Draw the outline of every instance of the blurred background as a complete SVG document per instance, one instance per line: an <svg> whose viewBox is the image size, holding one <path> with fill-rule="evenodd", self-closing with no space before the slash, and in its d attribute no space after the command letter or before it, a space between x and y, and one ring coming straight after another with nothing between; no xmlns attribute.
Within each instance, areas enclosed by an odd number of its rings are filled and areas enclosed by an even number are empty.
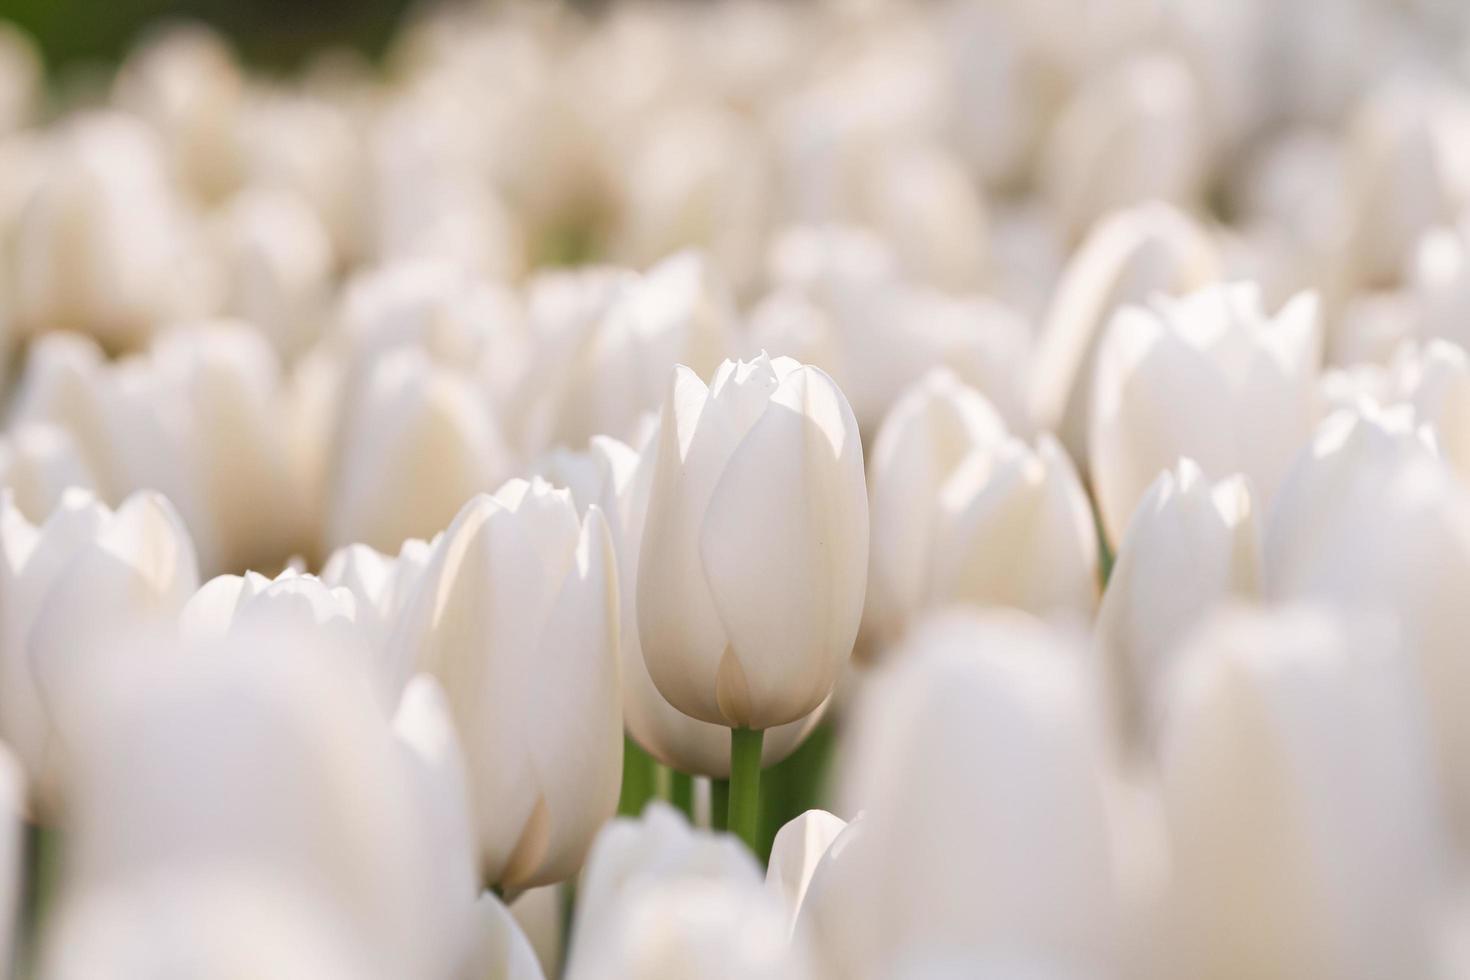
<svg viewBox="0 0 1470 980"><path fill-rule="evenodd" d="M161 21L193 20L205 22L232 38L245 58L263 67L290 68L324 46L347 46L373 56L381 54L411 2L403 0L135 0L0 0L0 18L13 22L36 39L51 72L114 63L122 58L130 46Z"/></svg>

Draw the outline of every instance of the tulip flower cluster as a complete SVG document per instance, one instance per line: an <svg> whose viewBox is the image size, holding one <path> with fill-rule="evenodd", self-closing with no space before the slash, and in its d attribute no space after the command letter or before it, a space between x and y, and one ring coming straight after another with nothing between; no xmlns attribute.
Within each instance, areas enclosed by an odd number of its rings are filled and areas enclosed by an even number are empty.
<svg viewBox="0 0 1470 980"><path fill-rule="evenodd" d="M311 978L315 980L940 980L1360 980L1470 978L1470 7L1421 0L938 0L650 2L588 10L544 2L442 6L408 19L381 64L327 50L287 77L256 74L209 28L175 25L144 36L114 72L57 81L22 34L0 28L0 978Z"/></svg>

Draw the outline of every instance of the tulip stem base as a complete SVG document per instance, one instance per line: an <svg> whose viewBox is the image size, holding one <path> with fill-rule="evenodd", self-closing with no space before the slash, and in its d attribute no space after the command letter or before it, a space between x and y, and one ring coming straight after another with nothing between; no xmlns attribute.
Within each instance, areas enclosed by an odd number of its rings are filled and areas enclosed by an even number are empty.
<svg viewBox="0 0 1470 980"><path fill-rule="evenodd" d="M763 735L763 730L731 729L731 757L727 827L730 832L736 835L755 853L759 853L756 839L759 826L759 788Z"/></svg>

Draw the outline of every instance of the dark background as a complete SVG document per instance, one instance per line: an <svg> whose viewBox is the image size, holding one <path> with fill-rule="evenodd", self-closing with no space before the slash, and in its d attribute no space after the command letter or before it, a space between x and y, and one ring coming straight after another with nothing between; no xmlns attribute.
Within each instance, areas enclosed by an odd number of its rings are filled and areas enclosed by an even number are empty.
<svg viewBox="0 0 1470 980"><path fill-rule="evenodd" d="M375 57L383 50L403 14L414 4L409 0L0 0L0 19L18 25L37 42L51 72L81 65L116 62L148 27L172 20L197 20L212 25L227 36L247 60L264 67L291 68L325 45L348 45Z"/></svg>

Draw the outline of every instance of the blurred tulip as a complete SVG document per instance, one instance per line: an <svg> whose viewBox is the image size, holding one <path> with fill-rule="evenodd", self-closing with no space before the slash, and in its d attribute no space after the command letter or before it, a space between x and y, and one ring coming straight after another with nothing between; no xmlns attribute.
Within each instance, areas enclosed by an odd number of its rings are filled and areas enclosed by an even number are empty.
<svg viewBox="0 0 1470 980"><path fill-rule="evenodd" d="M188 601L180 613L180 633L187 642L216 642L234 636L246 641L289 629L314 636L319 655L333 658L372 686L387 712L396 706L407 678L405 670L385 660L385 627L370 608L360 608L358 598L347 588L329 586L316 577L287 569L273 580L254 572L216 577L203 585Z"/></svg>
<svg viewBox="0 0 1470 980"><path fill-rule="evenodd" d="M32 806L50 806L56 775L55 715L98 661L106 660L104 645L130 630L143 628L177 614L198 583L193 544L169 501L150 491L134 494L113 513L83 490L68 491L44 522L34 526L18 511L10 494L0 497L0 592L6 599L0 614L0 730L27 770L35 795Z"/></svg>
<svg viewBox="0 0 1470 980"><path fill-rule="evenodd" d="M225 279L224 310L256 324L283 358L294 358L321 334L331 285L332 265L331 243L316 214L302 200L279 190L245 189L230 199L218 219L215 231Z"/></svg>
<svg viewBox="0 0 1470 980"><path fill-rule="evenodd" d="M1248 483L1239 475L1211 484L1192 460L1183 459L1153 482L1129 522L1103 596L1096 627L1098 643L1106 660L1124 736L1133 748L1149 751L1160 685L1177 651L1178 644L1212 607L1232 597L1254 598L1264 589L1260 519L1255 512Z"/></svg>
<svg viewBox="0 0 1470 980"><path fill-rule="evenodd" d="M15 505L25 517L34 522L42 521L57 506L65 489L75 487L95 493L99 491L96 480L71 433L61 426L35 421L14 426L0 443L0 486L13 492Z"/></svg>
<svg viewBox="0 0 1470 980"><path fill-rule="evenodd" d="M1087 462L1097 353L1104 330L1116 310L1126 304L1143 302L1159 291L1171 294L1188 293L1220 278L1224 266L1217 245L1205 229L1183 213L1161 204L1150 204L1118 213L1099 222L1083 241L1064 270L1041 325L1030 389L1032 414L1038 429L1055 431L1074 459Z"/></svg>
<svg viewBox="0 0 1470 980"><path fill-rule="evenodd" d="M1435 228L1420 238L1413 253L1410 274L1413 292L1421 314L1419 329L1424 339L1441 338L1451 341L1463 348L1470 343L1470 260L1470 221L1464 221L1452 228Z"/></svg>
<svg viewBox="0 0 1470 980"><path fill-rule="evenodd" d="M597 433L632 439L643 413L656 409L669 372L677 363L691 366L702 377L713 371L730 351L734 316L733 299L708 258L700 253L686 252L670 257L612 294L600 318L562 326L564 333L544 335L537 354L541 372L528 379L544 378L547 387L530 399L527 445L539 447L582 444Z"/></svg>
<svg viewBox="0 0 1470 980"><path fill-rule="evenodd" d="M336 471L331 474L324 539L330 549L360 542L382 551L396 551L405 539L430 537L449 523L461 506L475 494L493 487L509 470L509 456L498 432L491 404L471 382L452 368L435 365L420 349L404 348L378 358L354 400L344 406Z"/></svg>
<svg viewBox="0 0 1470 980"><path fill-rule="evenodd" d="M23 331L65 328L91 332L111 348L138 345L159 322L210 312L212 288L198 226L170 179L156 139L138 120L119 114L100 113L77 116L56 132L48 152L48 165L16 231L12 313Z"/></svg>
<svg viewBox="0 0 1470 980"><path fill-rule="evenodd" d="M123 975L140 980L164 980L183 968L195 975L241 980L253 976L268 976L282 980L391 980L388 965L374 959L374 950L356 941L352 928L337 909L290 881L242 868L178 871L113 885L97 886L64 894L48 921L40 976L50 980L82 980L103 975Z"/></svg>
<svg viewBox="0 0 1470 980"><path fill-rule="evenodd" d="M1186 207L1195 204L1203 191L1208 172L1210 130L1206 128L1198 82L1182 59L1170 52L1157 51L1133 56L1082 83L1056 120L1041 163L1042 181L1057 213L1074 238L1081 238L1095 223L1117 209L1157 200Z"/></svg>
<svg viewBox="0 0 1470 980"><path fill-rule="evenodd" d="M340 672L314 653L314 633L281 627L242 644L238 638L176 652L144 638L150 656L119 656L93 674L63 720L72 755L67 772L67 858L58 901L111 888L141 898L149 882L183 874L198 886L248 869L251 878L284 887L338 924L369 972L349 975L451 977L465 955L474 891L473 861L452 725L432 692L411 687L395 728L365 685L342 684ZM172 933L174 919L142 918L129 930L145 955L162 955L188 941ZM229 923L211 956L248 956L233 940L240 922ZM331 929L317 925L307 937L328 938ZM220 915L206 902L197 909L202 916Z"/></svg>
<svg viewBox="0 0 1470 980"><path fill-rule="evenodd" d="M1458 694L1470 683L1461 642L1470 626L1462 596L1470 584L1470 496L1434 453L1432 436L1404 409L1382 413L1370 408L1362 413L1340 412L1323 423L1310 447L1302 451L1270 517L1266 537L1267 594L1271 599L1325 601L1342 610L1383 610L1395 618L1402 632L1404 653L1415 660L1426 695L1440 777L1460 843L1470 840L1470 728Z"/></svg>
<svg viewBox="0 0 1470 980"><path fill-rule="evenodd" d="M1167 974L1203 977L1336 978L1431 975L1431 913L1438 898L1444 857L1419 691L1390 631L1312 611L1292 610L1272 614L1236 612L1213 621L1188 644L1169 688L1162 747L1163 781L1173 847L1172 927L1164 937L1178 958Z"/></svg>
<svg viewBox="0 0 1470 980"><path fill-rule="evenodd" d="M735 838L690 828L681 815L661 803L654 803L638 821L619 817L600 833L583 876L568 977L673 978L691 974L734 980L810 978L804 944L790 941L781 903L762 886L759 867Z"/></svg>
<svg viewBox="0 0 1470 980"><path fill-rule="evenodd" d="M676 367L663 408L648 512L639 559L637 608L640 638L649 673L659 691L680 711L707 722L762 731L807 716L827 697L851 651L861 613L867 566L868 524L860 435L845 397L824 373L781 357L773 361L763 355L752 362L724 362L709 389L688 367Z"/></svg>
<svg viewBox="0 0 1470 980"><path fill-rule="evenodd" d="M810 931L830 976L894 978L916 952L947 956L960 963L1038 958L1067 963L1085 975L1111 975L1117 955L1118 895L1107 831L1099 717L1076 650L1034 619L1010 612L943 616L910 634L910 650L866 689L852 739L841 746L839 783L843 812L866 811L834 840L811 879L797 926Z"/></svg>
<svg viewBox="0 0 1470 980"><path fill-rule="evenodd" d="M484 892L476 902L473 925L473 945L466 963L456 980L544 980L545 975L529 942L510 912L492 892Z"/></svg>
<svg viewBox="0 0 1470 980"><path fill-rule="evenodd" d="M620 786L621 728L616 567L607 522L597 508L580 521L568 491L553 491L545 482L514 480L491 496L480 495L468 502L436 545L418 588L402 611L388 651L391 660L431 672L444 686L467 756L482 878L510 892L562 880L577 871L598 825L615 811Z"/></svg>
<svg viewBox="0 0 1470 980"><path fill-rule="evenodd" d="M956 602L1017 607L1038 613L1090 615L1097 598L1097 552L1095 532L1085 492L1063 450L1048 436L1042 436L1035 451L1010 436L985 398L944 371L935 371L898 400L874 442L870 471L872 527L867 620L877 642L886 646L901 636L909 621L923 610Z"/></svg>
<svg viewBox="0 0 1470 980"><path fill-rule="evenodd" d="M113 102L147 121L162 138L174 170L190 191L203 200L216 201L233 189L240 176L235 130L245 87L243 72L226 40L200 23L167 28L134 49L119 69L113 87Z"/></svg>
<svg viewBox="0 0 1470 980"><path fill-rule="evenodd" d="M1090 464L1103 525L1110 541L1119 542L1136 505L1160 472L1171 469L1182 456L1194 459L1208 476L1216 478L1238 472L1246 475L1264 503L1272 500L1293 456L1307 441L1317 417L1316 386L1321 354L1321 335L1316 298L1306 293L1296 298L1272 319L1261 310L1259 291L1249 284L1207 288L1178 300L1155 299L1151 309L1127 307L1113 317L1098 354L1089 442Z"/></svg>

